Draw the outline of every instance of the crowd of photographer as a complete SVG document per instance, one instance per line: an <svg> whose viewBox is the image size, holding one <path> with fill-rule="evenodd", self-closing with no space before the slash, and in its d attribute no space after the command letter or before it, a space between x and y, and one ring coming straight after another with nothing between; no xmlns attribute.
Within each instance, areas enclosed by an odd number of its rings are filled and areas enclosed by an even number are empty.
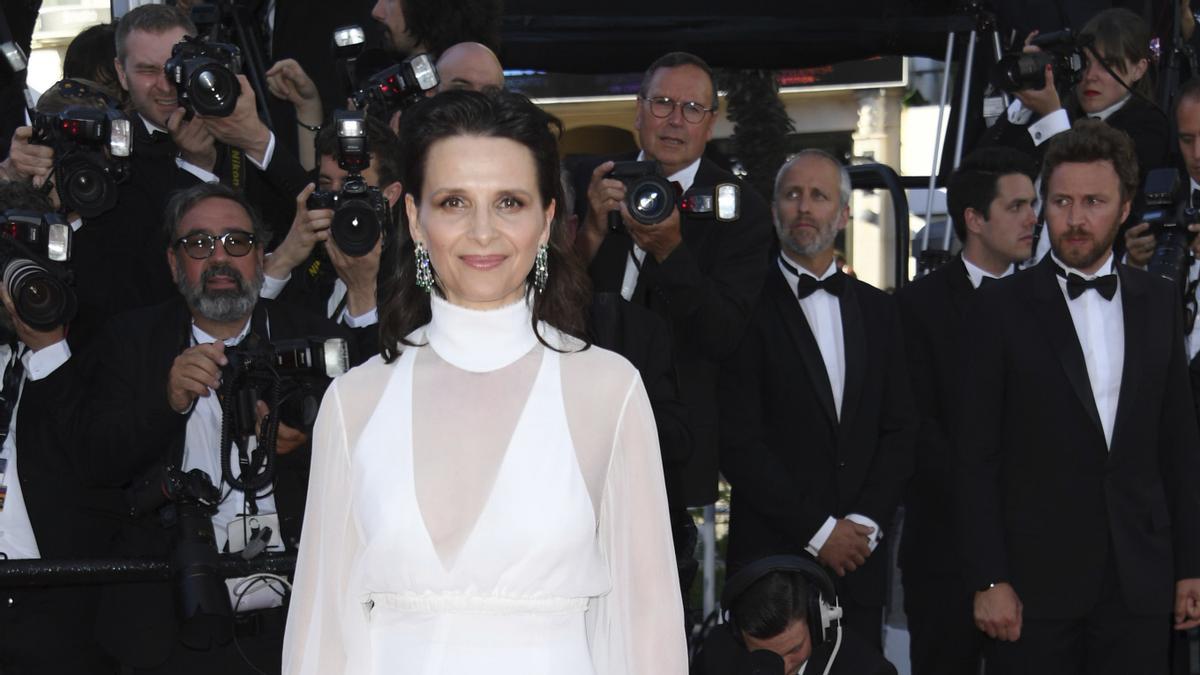
<svg viewBox="0 0 1200 675"><path fill-rule="evenodd" d="M1200 625L1199 438L1191 388L1200 391L1200 243L1200 80L1179 86L1172 111L1187 181L1172 167L1171 122L1151 100L1151 32L1139 15L1115 8L1095 15L1078 34L1029 34L1022 52L1002 59L993 78L1016 99L949 180L948 202L962 254L893 297L843 272L834 243L849 221L850 175L840 158L809 148L780 167L772 194L763 196L705 155L720 104L713 72L699 56L672 51L647 66L634 119L640 152L565 160L559 218L591 282L588 340L627 359L640 374L656 426L680 599L690 627L701 622L688 594L697 574L697 527L687 509L715 502L719 473L733 487L723 624L699 637L692 673L892 673L881 644L891 565L885 553L898 506L907 509L900 553L914 673L987 673L1164 672L1187 652L1176 632ZM401 131L407 110L446 89L494 92L504 87L491 2L464 13L435 3L385 1L328 8L308 22L271 2L261 16L221 4L144 5L79 35L64 64L64 79L42 94L0 165L0 297L11 342L0 346L0 554L9 559L169 559L172 579L39 587L0 593L0 673L118 673L278 672L301 662L282 658L291 576L264 571L223 579L221 561L278 559L300 549L317 411L329 381L381 352L380 315L391 298L380 284L408 253L431 286L429 262L409 238ZM287 46L311 40L315 30L336 54ZM363 48L381 28L387 55Z"/></svg>

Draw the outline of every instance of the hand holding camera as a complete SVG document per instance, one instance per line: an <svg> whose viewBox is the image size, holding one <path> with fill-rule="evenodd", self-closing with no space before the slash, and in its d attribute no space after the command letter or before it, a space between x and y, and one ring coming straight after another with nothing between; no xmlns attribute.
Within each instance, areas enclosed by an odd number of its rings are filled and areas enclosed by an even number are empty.
<svg viewBox="0 0 1200 675"><path fill-rule="evenodd" d="M22 181L32 178L33 187L41 187L50 175L53 169L54 153L51 147L32 143L34 129L29 126L22 126L15 130L11 141L9 157L0 164L0 172L12 181Z"/></svg>
<svg viewBox="0 0 1200 675"><path fill-rule="evenodd" d="M176 357L168 376L167 389L167 401L172 410L181 414L187 411L197 398L209 395L220 387L221 369L229 362L224 354L225 346L223 342L216 342L192 346Z"/></svg>
<svg viewBox="0 0 1200 675"><path fill-rule="evenodd" d="M338 276L347 285L346 308L351 316L360 317L376 307L376 281L378 277L383 239L379 239L373 249L363 256L350 256L342 252L335 241L328 241L325 246L330 260Z"/></svg>
<svg viewBox="0 0 1200 675"><path fill-rule="evenodd" d="M1051 63L1046 62L1043 70L1044 76L1041 87L1037 88L1032 87L1018 90L1013 93L1022 103L1025 107L1031 110L1041 118L1061 108L1062 104L1054 81L1054 69ZM1033 43L1039 31L1034 30L1027 36L1022 54L1042 54L1042 49ZM1042 61L1042 57L1035 55L1034 60L1038 62Z"/></svg>
<svg viewBox="0 0 1200 675"><path fill-rule="evenodd" d="M360 111L335 111L333 120L337 133L337 146L334 154L339 167L348 173L339 191L316 190L306 199L307 210L328 209L334 211L329 234L346 255L358 257L366 255L376 247L385 229L391 223L391 211L387 200L379 189L368 185L361 173L371 165L364 113Z"/></svg>
<svg viewBox="0 0 1200 675"><path fill-rule="evenodd" d="M314 184L309 183L296 198L296 214L292 224L284 240L265 260L265 274L276 279L285 279L292 269L304 262L311 253L314 246L319 242L327 241L334 214L332 209L320 209L308 210L308 199L316 189Z"/></svg>
<svg viewBox="0 0 1200 675"><path fill-rule="evenodd" d="M180 107L167 119L167 128L184 161L210 172L215 169L217 154L213 137L202 119L190 117L187 109Z"/></svg>
<svg viewBox="0 0 1200 675"><path fill-rule="evenodd" d="M240 88L240 95L236 100L236 104L229 113L219 116L201 115L205 126L215 139L229 146L240 149L261 163L265 160L270 138L270 131L258 116L256 99L253 89L245 76L238 74L235 79Z"/></svg>

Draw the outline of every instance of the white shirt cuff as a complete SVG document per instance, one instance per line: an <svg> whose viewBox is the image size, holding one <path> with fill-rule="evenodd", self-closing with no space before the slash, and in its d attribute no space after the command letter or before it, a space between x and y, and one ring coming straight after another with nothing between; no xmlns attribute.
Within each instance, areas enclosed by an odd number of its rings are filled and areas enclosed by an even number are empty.
<svg viewBox="0 0 1200 675"><path fill-rule="evenodd" d="M817 556L836 526L836 520L832 517L827 517L827 519L818 531L812 536L805 550L815 557Z"/></svg>
<svg viewBox="0 0 1200 675"><path fill-rule="evenodd" d="M1029 126L1028 131L1034 142L1035 146L1039 146L1054 136L1069 130L1071 126L1066 110L1061 108L1045 116Z"/></svg>
<svg viewBox="0 0 1200 675"><path fill-rule="evenodd" d="M1011 124L1018 125L1023 125L1028 124L1033 115L1033 111L1025 107L1019 99L1014 98L1010 104L1006 112L1007 119Z"/></svg>
<svg viewBox="0 0 1200 675"><path fill-rule="evenodd" d="M269 131L269 139L267 147L265 151L264 157L261 163L248 153L245 154L252 164L262 171L265 171L269 165L271 161L275 147L275 137L274 133Z"/></svg>
<svg viewBox="0 0 1200 675"><path fill-rule="evenodd" d="M189 173L206 183L220 183L219 177L212 173L183 159L182 157L176 157L175 161L177 166L181 169Z"/></svg>
<svg viewBox="0 0 1200 675"><path fill-rule="evenodd" d="M873 532L869 536L868 544L871 552L875 550L881 537L882 532L880 527L871 519L863 515L855 513L846 515L846 519L861 525L873 528Z"/></svg>
<svg viewBox="0 0 1200 675"><path fill-rule="evenodd" d="M280 279L267 275L264 276L264 280L260 292L260 298L275 299L279 296L290 280L291 276L290 272L286 278Z"/></svg>
<svg viewBox="0 0 1200 675"><path fill-rule="evenodd" d="M28 377L31 381L36 381L48 376L70 359L71 352L65 339L36 351L30 351L23 355L22 360Z"/></svg>
<svg viewBox="0 0 1200 675"><path fill-rule="evenodd" d="M350 314L348 308L342 311L339 321L343 323L350 328L361 328L370 326L376 324L378 320L377 308L373 308L361 315L356 317Z"/></svg>

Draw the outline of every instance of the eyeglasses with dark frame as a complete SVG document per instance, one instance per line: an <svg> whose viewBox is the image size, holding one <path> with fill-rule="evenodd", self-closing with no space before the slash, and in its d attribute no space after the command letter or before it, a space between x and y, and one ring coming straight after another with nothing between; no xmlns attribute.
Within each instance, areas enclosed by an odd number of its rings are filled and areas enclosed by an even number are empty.
<svg viewBox="0 0 1200 675"><path fill-rule="evenodd" d="M180 247L187 256L193 259L202 260L209 258L215 252L216 242L220 240L226 253L232 257L241 257L247 255L254 247L256 243L256 238L254 234L249 232L234 230L218 235L200 232L191 233L180 238L174 242L174 247Z"/></svg>
<svg viewBox="0 0 1200 675"><path fill-rule="evenodd" d="M702 122L707 114L713 113L718 109L706 107L695 101L680 102L668 97L644 97L640 99L647 102L651 114L658 118L663 119L670 117L677 107L681 107L683 119L692 124L698 124Z"/></svg>

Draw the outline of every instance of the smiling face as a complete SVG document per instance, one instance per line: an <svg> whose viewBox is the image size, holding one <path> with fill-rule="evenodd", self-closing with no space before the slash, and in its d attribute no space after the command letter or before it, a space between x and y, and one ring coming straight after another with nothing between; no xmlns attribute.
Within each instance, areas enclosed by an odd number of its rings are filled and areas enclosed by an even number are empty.
<svg viewBox="0 0 1200 675"><path fill-rule="evenodd" d="M125 62L115 61L120 85L128 92L135 110L156 126L166 128L167 119L178 107L176 88L167 79L163 67L170 57L173 46L188 35L184 28L176 27L160 33L155 33L139 30L131 31L126 38L125 49Z"/></svg>
<svg viewBox="0 0 1200 675"><path fill-rule="evenodd" d="M473 309L494 309L517 302L526 294L526 283L539 246L547 243L556 205L540 193L537 170L533 154L525 145L503 137L453 136L435 142L427 151L420 205L410 193L404 200L413 240L426 245L438 284L450 303Z"/></svg>
<svg viewBox="0 0 1200 675"><path fill-rule="evenodd" d="M1087 64L1082 79L1076 86L1076 91L1082 110L1086 113L1091 114L1099 112L1114 105L1128 94L1127 90L1107 71L1101 61L1105 62L1127 84L1132 87L1145 73L1149 63L1144 59L1134 63L1121 59L1110 59L1100 50L1096 48L1096 54L1087 53Z"/></svg>
<svg viewBox="0 0 1200 675"><path fill-rule="evenodd" d="M1060 260L1073 268L1089 274L1096 272L1109 255L1119 227L1129 214L1130 202L1121 198L1120 179L1110 160L1082 163L1063 163L1054 168L1047 181L1045 216L1053 251Z"/></svg>
<svg viewBox="0 0 1200 675"><path fill-rule="evenodd" d="M651 114L647 100L639 98L634 125L637 130L640 144L648 159L660 161L667 176L676 173L701 157L708 141L712 138L716 115L709 113L698 123L690 123L683 118L683 110L678 104L667 118L659 118ZM700 67L688 64L674 67L664 67L656 70L642 95L645 99L663 97L669 98L678 103L694 102L705 108L712 106L713 92L709 77Z"/></svg>

